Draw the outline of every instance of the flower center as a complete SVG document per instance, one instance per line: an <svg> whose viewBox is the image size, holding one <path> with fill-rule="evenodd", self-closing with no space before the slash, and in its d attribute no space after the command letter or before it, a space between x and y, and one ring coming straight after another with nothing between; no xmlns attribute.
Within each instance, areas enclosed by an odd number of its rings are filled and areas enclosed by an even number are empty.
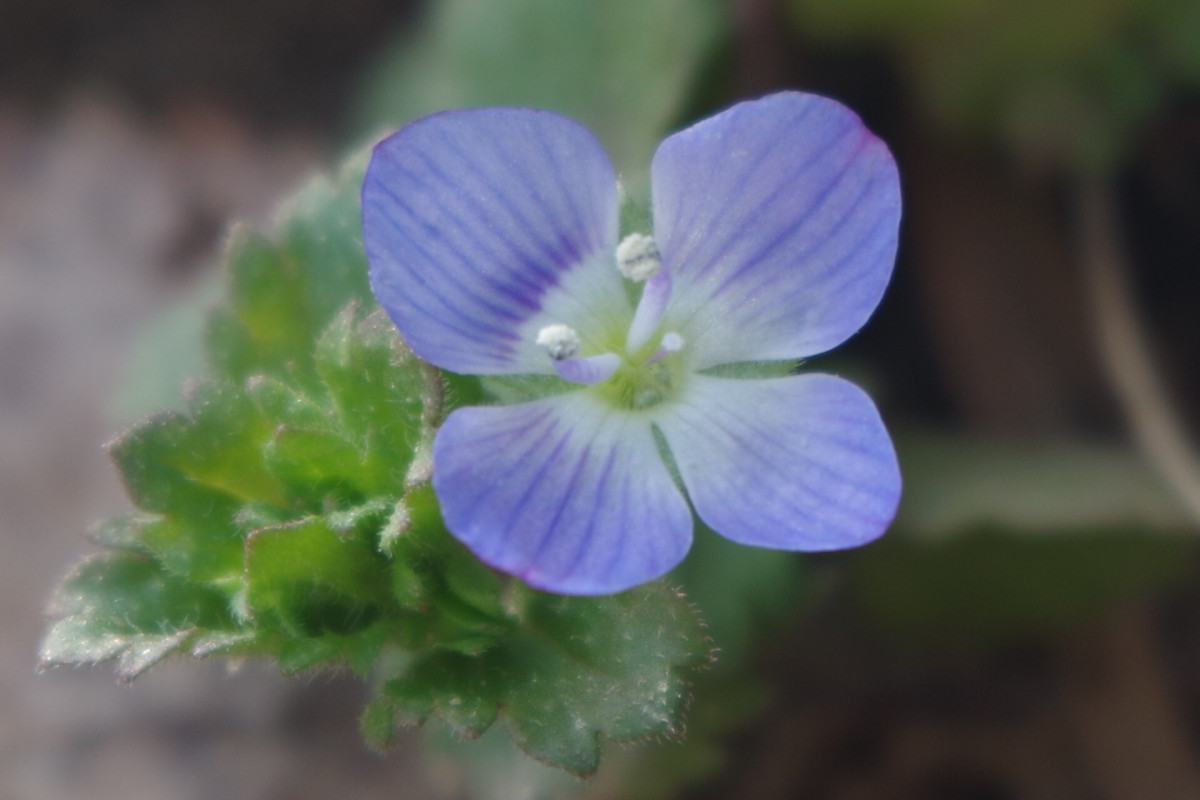
<svg viewBox="0 0 1200 800"><path fill-rule="evenodd" d="M667 334L662 337L664 341L649 357L644 359L626 358L609 380L597 385L596 391L614 406L627 409L641 409L658 405L676 394L684 376L677 359L666 358L674 351L668 349L666 339L673 334ZM674 339L682 339L674 333Z"/></svg>
<svg viewBox="0 0 1200 800"><path fill-rule="evenodd" d="M581 338L573 328L560 322L539 329L535 342L545 348L560 376L565 380L594 387L598 394L615 406L628 409L641 409L656 405L675 395L684 377L681 358L672 357L683 349L685 341L677 331L661 331L663 317L671 290L671 277L663 268L658 250L653 238L643 234L631 234L621 241L616 252L617 267L628 280L644 284L641 296L625 336L624 347L595 355L576 357L581 347Z"/></svg>

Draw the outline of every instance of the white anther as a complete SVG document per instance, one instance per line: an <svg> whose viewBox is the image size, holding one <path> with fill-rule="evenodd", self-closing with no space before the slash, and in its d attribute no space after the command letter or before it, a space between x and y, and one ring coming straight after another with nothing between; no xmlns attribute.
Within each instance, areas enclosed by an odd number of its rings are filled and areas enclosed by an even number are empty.
<svg viewBox="0 0 1200 800"><path fill-rule="evenodd" d="M625 277L636 282L645 281L659 272L662 266L659 252L653 237L643 234L636 233L626 236L619 244L616 251L617 267Z"/></svg>
<svg viewBox="0 0 1200 800"><path fill-rule="evenodd" d="M682 349L685 343L684 339L678 332L670 331L663 335L657 350L647 361L648 365L656 363L667 356Z"/></svg>
<svg viewBox="0 0 1200 800"><path fill-rule="evenodd" d="M569 326L562 324L551 324L540 329L535 340L536 344L545 347L551 358L557 361L571 358L578 352L580 345L580 339L577 332Z"/></svg>

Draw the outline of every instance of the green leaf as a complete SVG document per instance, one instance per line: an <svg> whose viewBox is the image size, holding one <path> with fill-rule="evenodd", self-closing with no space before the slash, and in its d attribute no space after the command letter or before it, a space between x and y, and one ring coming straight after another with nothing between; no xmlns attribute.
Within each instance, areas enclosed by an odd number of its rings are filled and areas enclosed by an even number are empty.
<svg viewBox="0 0 1200 800"><path fill-rule="evenodd" d="M361 242L361 214L358 194L367 158L366 151L351 158L334 181L321 176L312 180L279 211L275 233L267 236L244 228L235 229L226 256L229 308L216 310L210 318L205 337L208 364L215 373L238 385L259 373L320 390L313 369L313 344L339 311L351 300L370 308L374 304L367 281L367 265Z"/></svg>
<svg viewBox="0 0 1200 800"><path fill-rule="evenodd" d="M244 527L237 519L247 503L283 508L289 505L285 485L269 470L262 453L272 434L272 422L237 388L217 382L198 383L189 394L190 416L169 412L151 418L110 444L110 453L121 471L129 496L140 509L161 515L140 524L137 535L142 545L173 573L202 583L227 582L241 572Z"/></svg>
<svg viewBox="0 0 1200 800"><path fill-rule="evenodd" d="M236 518L238 506L219 496L212 496L206 504L199 503L190 507L176 508L172 515L159 518L142 526L139 533L141 542L166 570L190 581L203 584L230 584L237 581L243 562L244 531Z"/></svg>
<svg viewBox="0 0 1200 800"><path fill-rule="evenodd" d="M273 363L261 354L248 327L227 307L212 309L207 318L203 334L203 346L204 358L209 373L236 384L243 384L250 378L281 371L280 377L288 377L282 366Z"/></svg>
<svg viewBox="0 0 1200 800"><path fill-rule="evenodd" d="M353 301L363 308L374 307L374 299L369 287L366 256L362 243L360 191L371 149L362 147L349 157L334 177L318 176L311 180L284 204L279 211L280 245L285 259L295 266L302 280L305 308L311 321L310 330L314 339L347 304Z"/></svg>
<svg viewBox="0 0 1200 800"><path fill-rule="evenodd" d="M721 4L707 0L578 0L571 2L547 2L543 0L449 0L434 5L419 40L401 39L375 77L364 99L362 116L371 132L381 124L394 126L442 109L494 105L526 106L554 110L582 122L600 137L625 180L640 183L657 143L677 117L698 70L715 43L724 12Z"/></svg>
<svg viewBox="0 0 1200 800"><path fill-rule="evenodd" d="M312 337L310 314L305 306L303 278L293 261L287 259L279 246L265 235L240 226L232 233L227 253L229 282L228 293L231 310L245 328L256 349L260 350L263 365L302 363L311 357L310 348Z"/></svg>
<svg viewBox="0 0 1200 800"><path fill-rule="evenodd" d="M698 675L694 690L696 699L689 711L686 739L622 755L628 760L623 771L623 796L629 800L660 800L680 796L686 787L700 787L704 780L718 776L722 769L728 767L732 755L729 743L741 733L751 730L770 710L770 705L777 688L751 670L723 668ZM725 648L721 647L720 665L725 661Z"/></svg>
<svg viewBox="0 0 1200 800"><path fill-rule="evenodd" d="M282 504L286 502L282 484L266 469L261 449L272 433L272 423L263 417L243 393L233 386L216 382L196 384L189 396L190 418L170 411L153 417L110 445L109 452L121 471L131 498L143 510L165 512L178 505L190 508L217 495L244 501L261 501Z"/></svg>
<svg viewBox="0 0 1200 800"><path fill-rule="evenodd" d="M277 424L304 429L335 430L335 415L333 411L309 395L280 380L257 374L245 382L244 391L263 417Z"/></svg>
<svg viewBox="0 0 1200 800"><path fill-rule="evenodd" d="M1197 553L1197 543L1190 537L1155 535L1140 530L1088 529L1042 537L1014 536L993 528L980 528L937 543L918 543L896 534L852 554L848 575L851 591L871 618L896 635L956 645L988 645L1014 637L1050 631L1081 622L1127 598L1152 591L1186 575Z"/></svg>
<svg viewBox="0 0 1200 800"><path fill-rule="evenodd" d="M310 507L318 498L323 506L331 504L338 506L361 499L377 487L365 462L365 455L355 444L340 433L328 430L280 426L265 449L266 461L273 474L280 478L295 494L306 498Z"/></svg>
<svg viewBox="0 0 1200 800"><path fill-rule="evenodd" d="M441 384L436 371L422 364L402 342L394 326L380 309L360 318L359 306L352 302L344 308L317 342L316 368L337 409L341 424L372 457L372 464L381 471L380 480L394 487L401 484L415 449L422 439L426 409L433 414L441 401Z"/></svg>
<svg viewBox="0 0 1200 800"><path fill-rule="evenodd" d="M1033 534L1119 525L1161 531L1183 530L1189 525L1186 517L1154 472L1127 448L1081 443L1026 443L951 435L901 433L895 437L906 487L895 526L923 538L938 538L983 524Z"/></svg>
<svg viewBox="0 0 1200 800"><path fill-rule="evenodd" d="M287 673L294 673L313 668L347 664L359 677L368 674L387 641L388 632L386 622L381 621L350 634L327 633L312 637L287 639L277 653L279 668Z"/></svg>
<svg viewBox="0 0 1200 800"><path fill-rule="evenodd" d="M603 740L624 741L678 734L689 695L687 673L710 662L710 647L693 609L679 593L658 582L611 597L582 598L547 595L514 583L509 586L515 625L499 644L476 657L455 653L436 653L412 666L407 674L387 682L385 693L401 714L418 719L437 714L463 736L478 736L501 713L515 742L536 759L579 775L589 775L598 767Z"/></svg>
<svg viewBox="0 0 1200 800"><path fill-rule="evenodd" d="M259 622L278 621L286 634L302 638L330 633L347 634L357 632L376 620L381 612L381 600L388 597L387 562L366 538L355 535L340 535L324 518L314 517L286 525L253 531L246 544L246 597L249 610Z"/></svg>
<svg viewBox="0 0 1200 800"><path fill-rule="evenodd" d="M716 668L723 670L740 669L765 637L808 609L810 589L803 563L797 554L736 544L698 523L694 544L685 561L671 576L681 582L690 600L703 610L708 633L722 654Z"/></svg>
<svg viewBox="0 0 1200 800"><path fill-rule="evenodd" d="M1003 140L1024 156L1076 168L1110 167L1128 151L1146 120L1160 108L1180 85L1195 85L1199 79L1196 36L1200 28L1200 14L1189 0L928 0L790 0L799 29L807 36L880 43L897 54L916 88L915 94L935 123L959 135Z"/></svg>
<svg viewBox="0 0 1200 800"><path fill-rule="evenodd" d="M1150 592L1175 580L1193 559L1196 549L1186 518L1155 474L1127 449L1080 443L1021 443L956 436L909 433L895 437L907 486L893 531L881 541L846 556L849 585L865 610L887 629L901 635L956 643L985 644L1078 622L1131 595Z"/></svg>
<svg viewBox="0 0 1200 800"><path fill-rule="evenodd" d="M54 621L40 648L40 662L44 666L78 663L95 663L116 658L118 677L129 681L169 654L185 647L196 630L232 627L223 597L182 581L161 570L153 561L130 553L112 553L89 558L61 583L52 600L49 612Z"/></svg>
<svg viewBox="0 0 1200 800"><path fill-rule="evenodd" d="M611 597L582 599L530 593L521 615L520 633L505 651L509 673L518 677L508 688L504 710L516 742L536 758L579 774L591 774L599 765L601 736L617 741L677 734L690 691L680 667L697 667L710 661L709 645L696 616L682 595L661 584L652 585Z"/></svg>
<svg viewBox="0 0 1200 800"><path fill-rule="evenodd" d="M156 515L134 511L130 511L105 520L91 527L87 534L89 540L106 549L147 555L148 551L142 539L144 528L160 518Z"/></svg>
<svg viewBox="0 0 1200 800"><path fill-rule="evenodd" d="M432 487L426 481L410 490L396 507L380 534L380 549L392 557L391 578L392 598L403 608L420 613L421 625L409 624L409 645L415 647L429 646L466 654L477 654L491 648L511 625L502 597L504 584L496 573L484 566L445 529Z"/></svg>
<svg viewBox="0 0 1200 800"><path fill-rule="evenodd" d="M360 732L367 743L376 748L381 749L388 747L395 742L397 725L394 706L392 702L383 697L377 697L368 703L364 708L359 721Z"/></svg>
<svg viewBox="0 0 1200 800"><path fill-rule="evenodd" d="M504 677L496 673L490 661L455 652L438 652L419 662L405 678L389 681L384 688L384 695L396 711L408 718L420 721L434 714L448 724L457 734L466 738L476 738L489 728L498 717Z"/></svg>

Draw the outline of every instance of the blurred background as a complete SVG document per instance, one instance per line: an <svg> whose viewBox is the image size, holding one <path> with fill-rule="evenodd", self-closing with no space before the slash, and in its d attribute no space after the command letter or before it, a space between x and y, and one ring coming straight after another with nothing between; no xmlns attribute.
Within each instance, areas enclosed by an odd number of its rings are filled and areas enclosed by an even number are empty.
<svg viewBox="0 0 1200 800"><path fill-rule="evenodd" d="M5 0L0 4L0 602L0 798L408 798L674 797L1142 800L1200 797L1200 271L1200 1L1177 0L429 0L424 2ZM145 413L178 402L181 381L200 372L199 338L206 308L221 295L220 246L231 219L267 227L274 205L305 177L407 120L440 108L512 103L560 110L596 130L630 185L640 187L656 142L669 132L738 100L786 87L821 93L848 103L890 144L900 165L906 205L897 275L874 320L846 347L813 363L867 385L895 434L907 485L899 520L885 540L856 552L801 558L731 547L704 535L678 577L705 613L722 659L697 682L688 739L614 751L591 784L559 776L510 750L503 734L460 745L434 729L381 756L362 745L355 725L364 690L346 676L284 680L266 665L170 662L125 688L105 669L34 673L45 601L62 572L90 547L81 534L127 502L101 444ZM740 559L741 580L704 580L713 563Z"/></svg>

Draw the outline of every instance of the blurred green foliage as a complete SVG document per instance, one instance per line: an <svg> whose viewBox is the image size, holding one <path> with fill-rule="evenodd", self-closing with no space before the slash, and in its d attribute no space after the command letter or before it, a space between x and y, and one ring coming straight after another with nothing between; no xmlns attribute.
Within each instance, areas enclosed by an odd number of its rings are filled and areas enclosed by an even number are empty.
<svg viewBox="0 0 1200 800"><path fill-rule="evenodd" d="M911 82L914 97L936 124L954 133L984 140L998 140L1033 158L1081 169L1106 168L1126 152L1132 138L1173 87L1200 83L1200 4L1187 0L789 0L795 23L801 35L844 43L869 43L894 53Z"/></svg>
<svg viewBox="0 0 1200 800"><path fill-rule="evenodd" d="M973 528L991 526L1022 536L1034 536L1066 530L1121 527L1131 530L1179 532L1189 529L1189 519L1154 471L1126 447L1065 441L1018 441L959 434L902 431L895 437L906 488L895 526L926 541L941 540Z"/></svg>
<svg viewBox="0 0 1200 800"><path fill-rule="evenodd" d="M1130 452L1115 447L1064 443L1024 443L925 433L898 436L897 443L907 489L893 531L881 541L848 556L848 589L872 620L895 637L932 643L979 647L1058 630L1083 621L1124 600L1144 595L1191 573L1200 549L1186 516L1149 467Z"/></svg>
<svg viewBox="0 0 1200 800"><path fill-rule="evenodd" d="M359 115L367 134L382 125L390 128L442 109L500 105L533 107L557 111L582 123L595 132L635 196L643 193L650 159L660 138L676 122L701 66L724 28L725 6L716 0L574 0L565 3L540 0L446 0L432 5L419 38L403 38L382 57L365 91Z"/></svg>

